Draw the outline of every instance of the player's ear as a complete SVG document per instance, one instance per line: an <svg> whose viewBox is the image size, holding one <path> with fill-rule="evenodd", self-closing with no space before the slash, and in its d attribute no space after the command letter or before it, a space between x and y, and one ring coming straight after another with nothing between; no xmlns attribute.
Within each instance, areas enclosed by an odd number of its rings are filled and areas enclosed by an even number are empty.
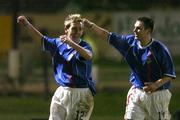
<svg viewBox="0 0 180 120"><path fill-rule="evenodd" d="M151 33L151 29L146 29L147 33Z"/></svg>
<svg viewBox="0 0 180 120"><path fill-rule="evenodd" d="M68 32L68 28L66 27L64 27L65 34L69 33Z"/></svg>

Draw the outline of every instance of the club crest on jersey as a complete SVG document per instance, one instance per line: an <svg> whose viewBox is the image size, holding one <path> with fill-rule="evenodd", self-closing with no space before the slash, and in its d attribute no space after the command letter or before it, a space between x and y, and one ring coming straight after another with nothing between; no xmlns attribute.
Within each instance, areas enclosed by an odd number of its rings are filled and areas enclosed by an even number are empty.
<svg viewBox="0 0 180 120"><path fill-rule="evenodd" d="M147 55L148 56L146 57L151 56L152 53L150 52L152 51L148 51Z"/></svg>
<svg viewBox="0 0 180 120"><path fill-rule="evenodd" d="M148 57L147 60L147 64L150 64L152 60L151 59L151 55L152 55L151 51L148 51L147 56Z"/></svg>

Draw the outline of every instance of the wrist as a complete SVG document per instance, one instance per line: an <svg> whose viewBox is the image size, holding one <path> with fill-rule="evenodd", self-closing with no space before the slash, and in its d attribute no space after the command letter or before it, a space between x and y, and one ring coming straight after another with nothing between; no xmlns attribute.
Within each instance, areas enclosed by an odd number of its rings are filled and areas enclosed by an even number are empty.
<svg viewBox="0 0 180 120"><path fill-rule="evenodd" d="M94 27L94 23L91 22L89 26L89 29L92 29Z"/></svg>
<svg viewBox="0 0 180 120"><path fill-rule="evenodd" d="M24 27L28 27L30 23L28 22L30 21L28 21L24 23Z"/></svg>
<svg viewBox="0 0 180 120"><path fill-rule="evenodd" d="M160 80L156 81L156 85L158 89L160 87L164 84L163 83L162 79L158 79Z"/></svg>

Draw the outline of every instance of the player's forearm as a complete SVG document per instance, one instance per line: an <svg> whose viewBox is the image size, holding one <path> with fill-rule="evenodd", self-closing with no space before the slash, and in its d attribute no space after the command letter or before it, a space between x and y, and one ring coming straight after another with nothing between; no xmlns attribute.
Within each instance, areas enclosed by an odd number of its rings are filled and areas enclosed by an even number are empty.
<svg viewBox="0 0 180 120"><path fill-rule="evenodd" d="M70 41L67 41L67 45L68 44L78 52L79 52L79 53L83 58L87 60L91 60L93 55L92 56L92 52L85 49L74 42Z"/></svg>
<svg viewBox="0 0 180 120"><path fill-rule="evenodd" d="M25 27L28 31L29 35L35 40L41 40L43 36L31 23L27 22L25 26Z"/></svg>
<svg viewBox="0 0 180 120"><path fill-rule="evenodd" d="M144 91L150 93L151 93L155 91L167 82L172 80L173 78L166 76L164 76L164 77L160 79L155 82L148 82L144 83L145 85L143 88Z"/></svg>
<svg viewBox="0 0 180 120"><path fill-rule="evenodd" d="M101 38L104 40L107 40L108 39L109 31L105 29L100 27L94 23L92 23L92 25L90 29L92 31L96 34Z"/></svg>
<svg viewBox="0 0 180 120"><path fill-rule="evenodd" d="M157 84L158 88L165 84L167 82L172 80L172 77L166 76L164 76L164 77L156 81L156 86Z"/></svg>
<svg viewBox="0 0 180 120"><path fill-rule="evenodd" d="M85 26L86 27L100 37L101 39L106 40L108 39L109 31L101 27L90 21L86 19L83 19L83 22Z"/></svg>

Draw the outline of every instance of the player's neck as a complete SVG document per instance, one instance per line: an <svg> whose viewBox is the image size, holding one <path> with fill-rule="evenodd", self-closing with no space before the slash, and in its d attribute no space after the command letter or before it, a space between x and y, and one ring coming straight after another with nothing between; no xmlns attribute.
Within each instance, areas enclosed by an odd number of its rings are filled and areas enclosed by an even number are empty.
<svg viewBox="0 0 180 120"><path fill-rule="evenodd" d="M147 46L152 40L152 38L150 36L146 38L141 41L140 40L141 46Z"/></svg>

